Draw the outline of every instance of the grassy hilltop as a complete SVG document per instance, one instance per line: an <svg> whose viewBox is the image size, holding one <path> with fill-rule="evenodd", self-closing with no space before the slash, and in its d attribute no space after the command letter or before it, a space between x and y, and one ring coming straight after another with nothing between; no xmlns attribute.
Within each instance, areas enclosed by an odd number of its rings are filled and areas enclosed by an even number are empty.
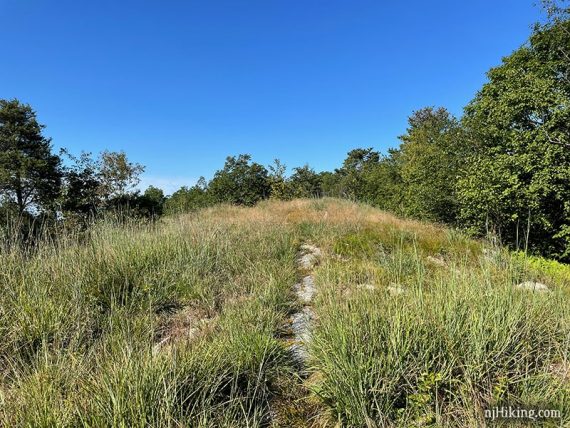
<svg viewBox="0 0 570 428"><path fill-rule="evenodd" d="M403 220L367 206L334 199L264 202L253 208L218 206L184 216L165 218L155 224L101 224L91 229L89 238L41 245L33 256L10 250L0 254L0 336L0 426L137 426L169 427L191 426L475 426L484 424L482 409L501 403L563 410L562 424L570 424L570 304L568 298L570 268L515 254L466 238L461 233L430 224ZM302 368L289 351L293 341L290 318L301 306L292 286L305 274L298 264L298 251L302 244L316 245L323 255L312 271L317 292L311 304L314 315L306 365ZM516 288L523 281L541 281L551 292L538 292Z"/></svg>

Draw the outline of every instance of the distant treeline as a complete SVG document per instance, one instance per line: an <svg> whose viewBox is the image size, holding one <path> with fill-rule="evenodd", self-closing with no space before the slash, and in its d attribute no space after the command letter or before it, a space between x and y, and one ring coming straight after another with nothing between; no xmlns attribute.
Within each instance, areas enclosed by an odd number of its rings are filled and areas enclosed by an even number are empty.
<svg viewBox="0 0 570 428"><path fill-rule="evenodd" d="M32 109L16 100L0 101L0 179L1 211L18 218L43 216L54 220L80 222L118 208L133 215L155 217L165 213L181 213L218 203L250 205L267 198L288 199L298 197L337 196L363 201L399 214L460 227L475 235L494 234L504 243L565 261L570 261L570 24L568 7L546 1L549 18L546 23L536 25L528 42L488 72L488 81L466 107L462 118L455 118L444 108L427 107L413 113L399 147L382 154L368 147L350 151L341 167L331 172L316 172L307 165L295 168L287 176L285 166L277 160L268 168L255 162L247 155L228 157L224 166L208 181L202 178L192 187L182 187L167 199L159 188L150 187L142 194L133 190L144 167L129 162L124 153L103 152L97 159L85 153L77 159L64 152L58 156L51 153L51 142L43 136ZM64 168L63 156L70 158Z"/></svg>

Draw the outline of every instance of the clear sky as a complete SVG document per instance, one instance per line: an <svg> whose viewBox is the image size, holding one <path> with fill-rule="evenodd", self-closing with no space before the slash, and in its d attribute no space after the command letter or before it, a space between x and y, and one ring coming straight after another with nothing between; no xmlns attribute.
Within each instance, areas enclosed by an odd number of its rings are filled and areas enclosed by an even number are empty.
<svg viewBox="0 0 570 428"><path fill-rule="evenodd" d="M209 179L228 154L250 153L257 162L267 165L277 156L290 168L308 163L317 170L336 168L351 148L372 146L381 151L398 144L397 136L405 132L407 116L414 110L429 105L444 106L457 115L485 81L485 72L523 43L542 13L533 0L411 0L407 1L361 0L0 0L1 51L0 98L17 98L34 106L56 148L66 147L73 151L125 150L131 159L147 166L143 184L155 184L170 192L183 184L192 184L201 174Z"/></svg>

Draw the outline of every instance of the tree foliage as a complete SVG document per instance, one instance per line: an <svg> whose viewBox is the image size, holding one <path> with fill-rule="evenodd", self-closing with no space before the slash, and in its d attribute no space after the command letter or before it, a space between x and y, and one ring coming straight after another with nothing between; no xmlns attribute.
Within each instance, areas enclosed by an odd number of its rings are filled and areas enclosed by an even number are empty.
<svg viewBox="0 0 570 428"><path fill-rule="evenodd" d="M378 164L380 160L380 154L371 148L358 148L348 152L347 157L344 161L342 167L334 172L339 176L335 187L338 194L342 196L354 199L366 199L366 184L368 175Z"/></svg>
<svg viewBox="0 0 570 428"><path fill-rule="evenodd" d="M139 208L145 216L150 217L157 217L163 214L166 198L163 190L154 186L149 186L145 191L139 198Z"/></svg>
<svg viewBox="0 0 570 428"><path fill-rule="evenodd" d="M246 154L242 154L236 157L232 156L227 158L223 169L216 172L213 179L209 184L208 190L213 200L217 202L224 202L242 205L252 205L261 200L269 197L270 193L270 186L268 180L268 172L266 168L259 164L251 161L251 156Z"/></svg>
<svg viewBox="0 0 570 428"><path fill-rule="evenodd" d="M101 190L101 182L99 178L99 166L90 153L84 152L77 158L66 151L62 152L70 159L71 163L66 169L64 176L64 183L62 197L62 208L65 214L74 213L83 217L93 217L101 207L103 202L103 196Z"/></svg>
<svg viewBox="0 0 570 428"><path fill-rule="evenodd" d="M35 111L28 105L15 100L0 100L0 195L4 203L15 204L19 216L31 209L37 211L54 210L56 201L60 188L62 175L60 158L52 152L51 140L42 135L43 126L38 123Z"/></svg>
<svg viewBox="0 0 570 428"><path fill-rule="evenodd" d="M211 198L207 190L207 183L203 176L201 177L196 185L189 188L187 187L182 187L171 195L165 202L165 213L170 214L178 214L193 211L207 206L211 204Z"/></svg>
<svg viewBox="0 0 570 428"><path fill-rule="evenodd" d="M291 195L287 185L286 169L286 165L282 164L279 159L275 159L273 164L268 167L269 171L268 179L269 179L270 194L272 198L282 200L289 199Z"/></svg>
<svg viewBox="0 0 570 428"><path fill-rule="evenodd" d="M451 223L455 221L458 208L455 191L455 185L464 156L463 143L459 123L446 109L429 107L414 112L408 120L409 124L406 134L400 137L402 141L397 159L400 167L400 174L404 191L402 197L406 213L411 216L428 220Z"/></svg>
<svg viewBox="0 0 570 428"><path fill-rule="evenodd" d="M466 109L464 121L474 152L458 184L462 223L479 233L484 233L489 228L495 230L505 242L520 246L523 237L525 246L542 253L563 258L570 257L570 59L567 55L570 44L570 21L556 21L536 27L528 43L503 60L501 65L488 71L489 80Z"/></svg>
<svg viewBox="0 0 570 428"><path fill-rule="evenodd" d="M368 170L365 179L365 183L362 195L358 196L358 199L364 200L380 208L392 211L398 214L405 214L403 199L403 191L404 187L401 174L400 159L400 151L396 149L391 149L386 156L382 156L376 166Z"/></svg>
<svg viewBox="0 0 570 428"><path fill-rule="evenodd" d="M140 195L135 187L140 181L140 175L144 170L144 166L130 161L124 152L103 151L97 158L93 158L91 153L84 152L78 157L72 155L66 150L62 150L70 162L64 168L61 202L61 207L64 215L69 217L78 216L84 220L88 220L109 210L138 210L137 214L147 213L149 215L157 210L161 211L160 204L152 207L151 199L154 198L158 204L160 198L155 192L161 189L149 188L155 195Z"/></svg>
<svg viewBox="0 0 570 428"><path fill-rule="evenodd" d="M316 197L320 197L322 192L321 187L321 180L319 175L308 164L303 166L294 168L288 184L290 189L289 192L292 197L301 198Z"/></svg>
<svg viewBox="0 0 570 428"><path fill-rule="evenodd" d="M129 161L125 152L119 152L103 151L100 156L99 165L100 187L102 195L108 199L115 197L124 197L128 192L133 190L136 185L140 182L140 176L144 171L144 166Z"/></svg>

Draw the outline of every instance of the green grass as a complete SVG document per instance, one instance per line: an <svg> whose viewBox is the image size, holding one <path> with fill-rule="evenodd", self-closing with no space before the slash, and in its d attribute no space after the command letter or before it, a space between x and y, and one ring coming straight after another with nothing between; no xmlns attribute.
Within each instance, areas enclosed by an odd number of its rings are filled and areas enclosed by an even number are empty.
<svg viewBox="0 0 570 428"><path fill-rule="evenodd" d="M0 274L3 299L0 308L2 387L0 421L1 426L189 426L258 425L268 418L269 382L288 366L283 363L285 351L273 334L283 324L289 303L290 284L295 280L293 230L244 222L237 227L225 221L221 212L204 212L201 216L169 219L157 227L141 225L118 226L103 224L95 229L88 244L80 245L69 242L56 249L45 246L29 260L16 252L3 254ZM156 330L171 315L187 305L199 313L208 313L211 320L206 331L191 341L182 340L153 356Z"/></svg>
<svg viewBox="0 0 570 428"><path fill-rule="evenodd" d="M570 335L569 272L566 266L493 249L453 231L425 223L402 220L363 205L325 198L317 201L265 202L253 208L215 207L190 215L163 219L157 225L100 223L81 244L72 236L55 246L46 242L31 256L14 249L0 253L0 426L57 427L118 427L367 426L482 426L482 410L495 403L561 409L564 419L556 424L570 424L570 382L569 375ZM314 305L316 316L307 377L300 376L287 348L288 317L297 305L291 286L298 280L295 255L301 242L310 242L322 248L325 257L314 272L318 292ZM513 285L524 280L541 280L553 290L545 295L518 290ZM389 286L405 289L403 294L390 294Z"/></svg>
<svg viewBox="0 0 570 428"><path fill-rule="evenodd" d="M439 234L381 231L365 228L356 232L351 230L338 235L332 246L333 253L349 256L348 260L333 257L317 269L316 278L321 294L315 306L319 320L312 349L314 378L313 391L327 404L331 418L346 426L478 426L484 424L482 409L497 405L561 409L566 425L570 420L570 380L556 368L567 364L570 347L570 308L563 282L542 269L542 278L549 278L554 292L545 294L531 293L513 287L521 280L537 279L536 265L522 269L519 255L512 255L500 250L487 249L492 256L484 256L483 246L451 232ZM387 287L396 284L406 292L392 296ZM445 266L429 263L428 255L445 260ZM373 284L375 289L359 288L357 284ZM556 427L562 421L551 421Z"/></svg>

